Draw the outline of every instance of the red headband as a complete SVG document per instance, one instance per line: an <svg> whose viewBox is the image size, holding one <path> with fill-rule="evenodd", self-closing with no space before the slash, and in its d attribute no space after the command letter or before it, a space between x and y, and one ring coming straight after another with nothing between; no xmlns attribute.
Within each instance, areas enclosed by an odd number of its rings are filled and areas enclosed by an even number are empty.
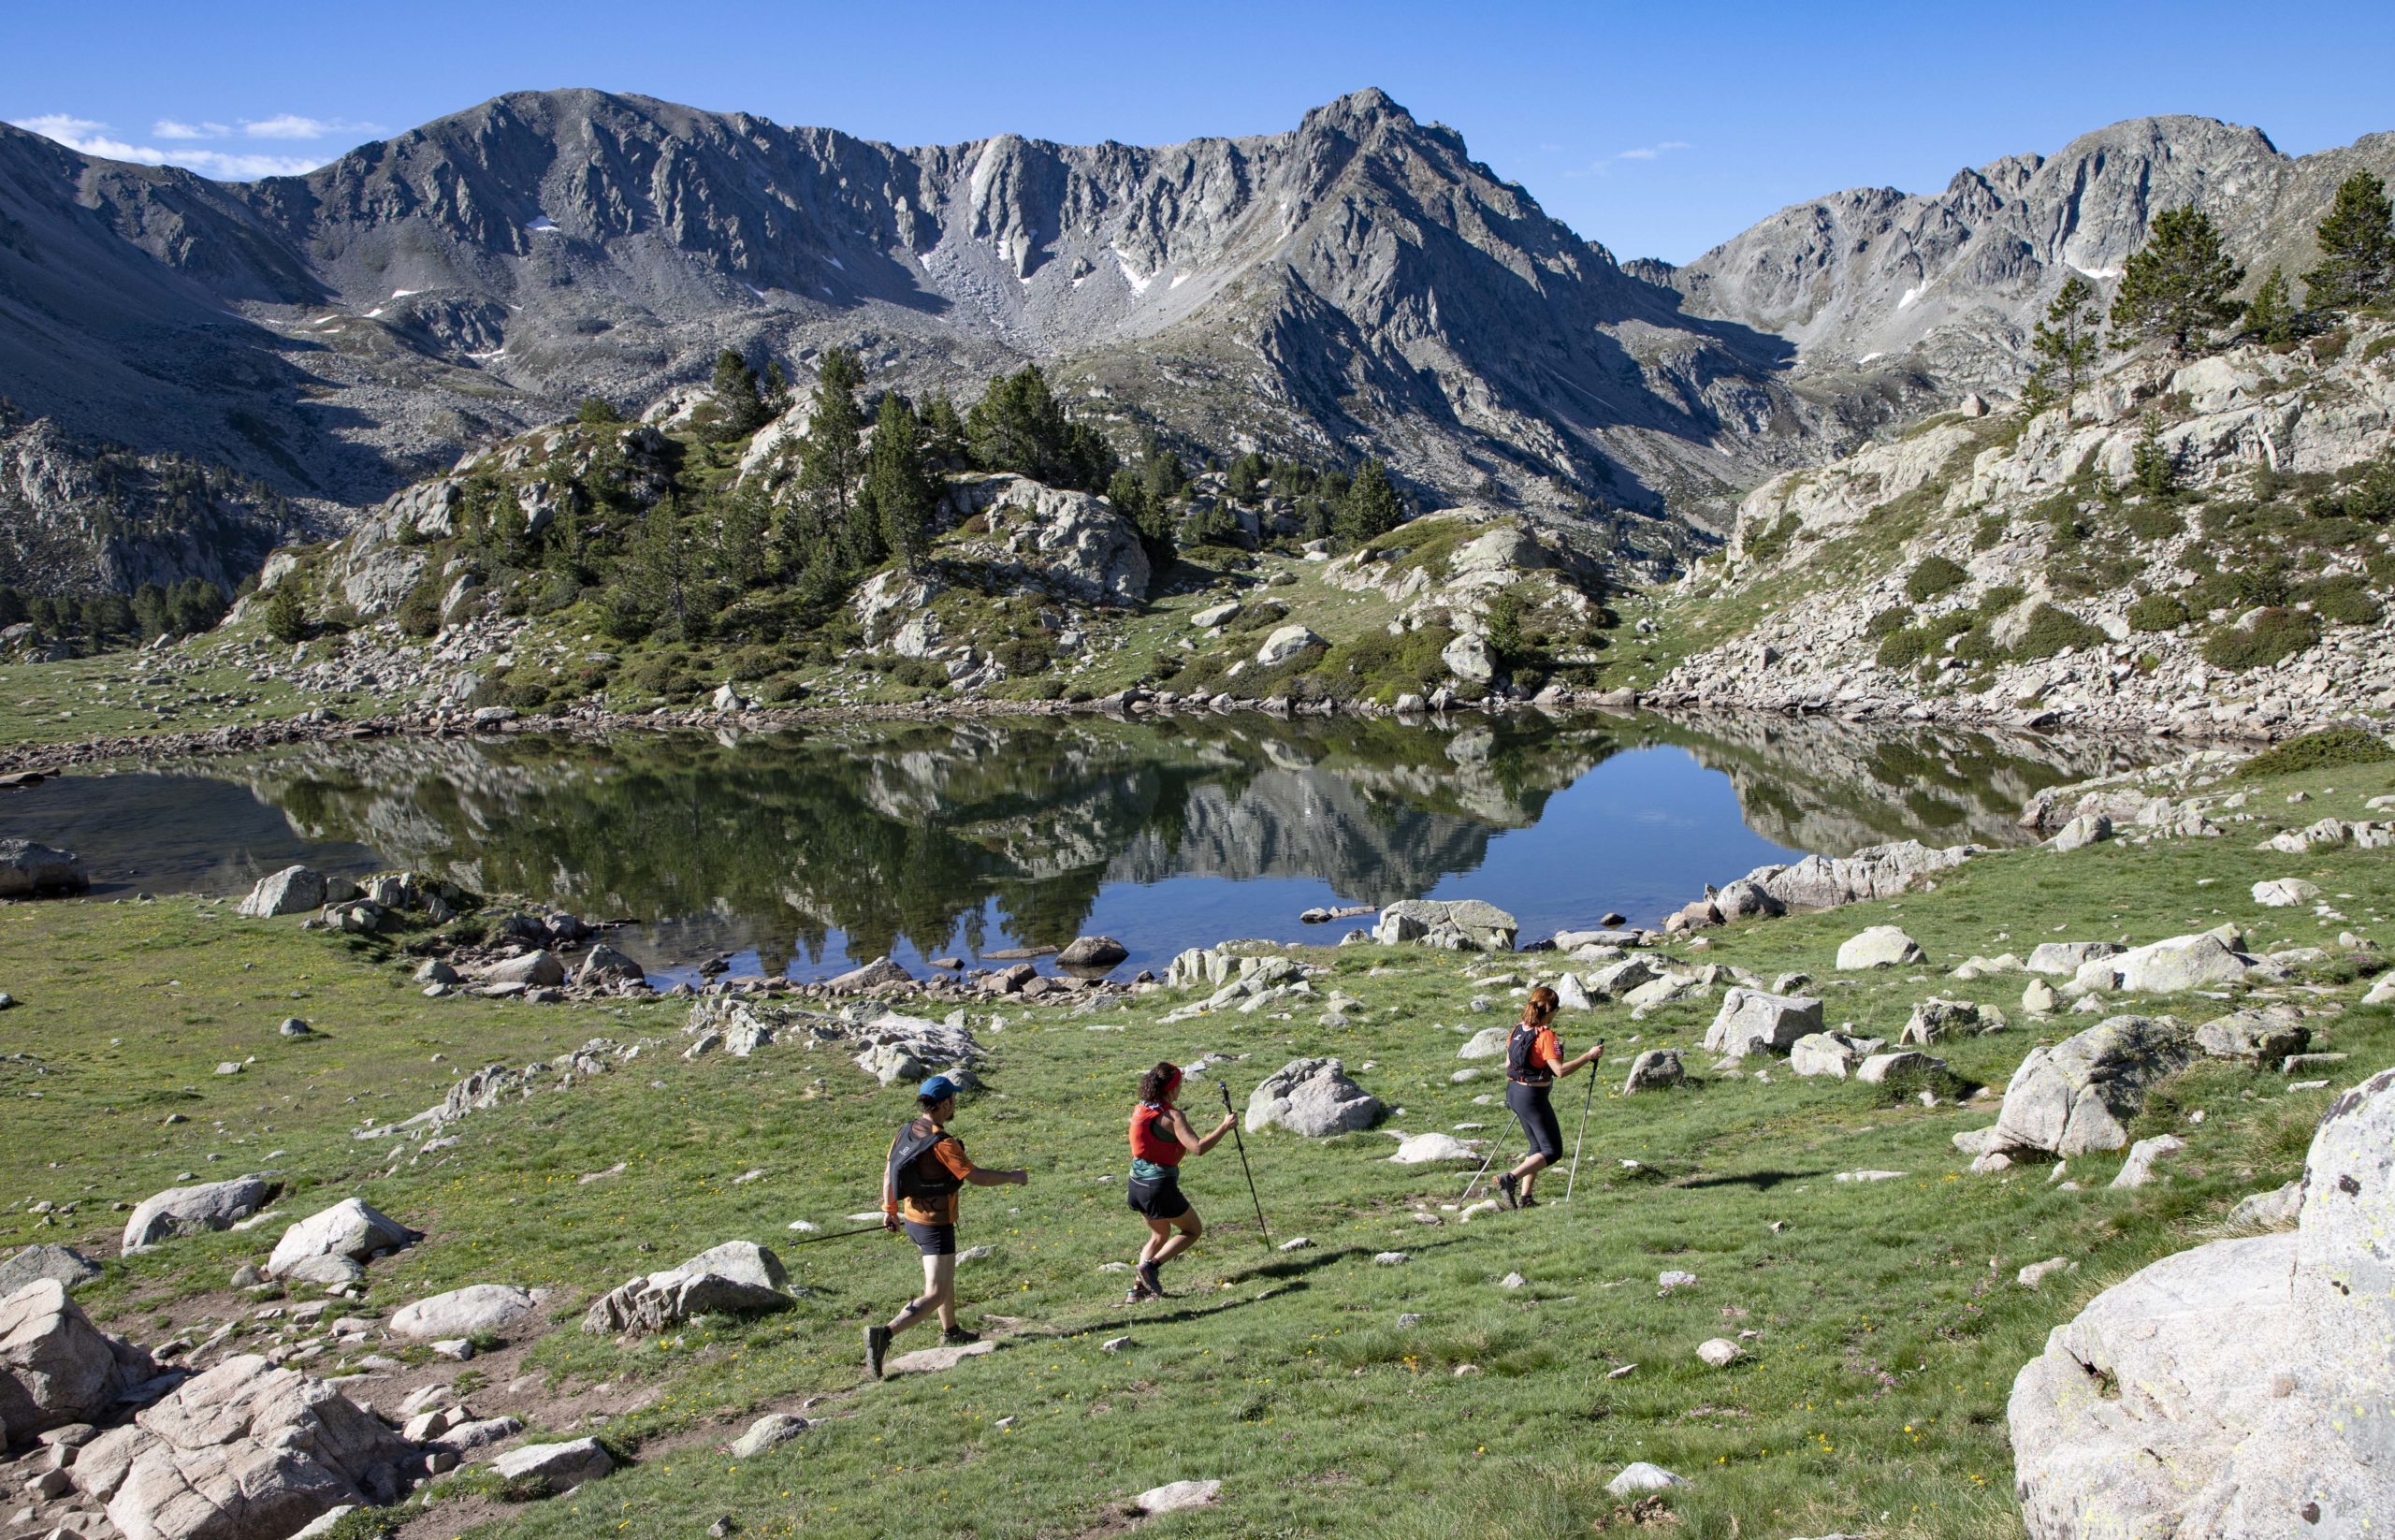
<svg viewBox="0 0 2395 1540"><path fill-rule="evenodd" d="M1162 1089L1164 1093L1168 1096L1182 1083L1184 1072L1178 1067L1168 1064L1168 1077Z"/></svg>

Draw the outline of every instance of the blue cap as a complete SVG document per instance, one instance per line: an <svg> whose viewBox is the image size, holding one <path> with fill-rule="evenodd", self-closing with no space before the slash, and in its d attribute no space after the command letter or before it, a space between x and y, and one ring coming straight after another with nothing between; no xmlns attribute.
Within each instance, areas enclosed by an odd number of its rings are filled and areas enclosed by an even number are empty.
<svg viewBox="0 0 2395 1540"><path fill-rule="evenodd" d="M956 1094L958 1087L946 1075L935 1075L922 1082L919 1088L919 1097L935 1102L947 1099Z"/></svg>

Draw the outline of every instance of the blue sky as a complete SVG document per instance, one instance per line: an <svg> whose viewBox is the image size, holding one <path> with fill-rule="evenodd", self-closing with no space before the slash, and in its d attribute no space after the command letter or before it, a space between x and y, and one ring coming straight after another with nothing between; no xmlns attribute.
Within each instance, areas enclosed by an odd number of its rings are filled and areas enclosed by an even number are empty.
<svg viewBox="0 0 2395 1540"><path fill-rule="evenodd" d="M1687 259L1783 205L1851 185L1940 188L1957 168L2021 151L2053 152L2076 134L2126 117L2177 110L2257 124L2294 154L2395 126L2395 6L2380 4L1307 4L814 5L417 0L386 6L118 0L106 6L9 6L0 116L105 153L186 164L213 176L252 176L321 164L356 142L414 125L508 90L589 84L911 144L957 141L1008 130L1069 142L1156 142L1290 128L1308 107L1368 84L1462 132L1474 153L1580 232L1622 254Z"/></svg>

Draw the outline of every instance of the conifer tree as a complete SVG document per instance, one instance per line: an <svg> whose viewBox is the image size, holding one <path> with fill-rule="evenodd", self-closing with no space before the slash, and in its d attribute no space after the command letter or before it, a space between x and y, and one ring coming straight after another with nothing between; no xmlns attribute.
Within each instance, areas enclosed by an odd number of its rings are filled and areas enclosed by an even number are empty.
<svg viewBox="0 0 2395 1540"><path fill-rule="evenodd" d="M2075 273L2067 280L2033 333L2032 349L2042 360L2040 373L2049 368L2061 378L2061 400L2068 408L2073 401L2097 354L2100 313L2097 305L2097 290L2083 278ZM2050 395L2053 387L2050 378L2044 385Z"/></svg>
<svg viewBox="0 0 2395 1540"><path fill-rule="evenodd" d="M909 573L917 569L927 550L938 493L923 463L921 425L913 409L893 391L882 398L872 439L862 500L871 505L880 543Z"/></svg>
<svg viewBox="0 0 2395 1540"><path fill-rule="evenodd" d="M823 537L841 537L852 527L856 487L864 468L858 439L865 422L855 395L864 376L853 353L835 347L827 351L820 367L806 434L800 444L798 487L809 508L787 527L797 534L799 548L786 565L804 569L812 558L806 547Z"/></svg>
<svg viewBox="0 0 2395 1540"><path fill-rule="evenodd" d="M2163 211L2154 220L2146 244L2128 258L2110 312L2115 348L2126 350L2153 338L2166 341L2175 355L2185 357L2210 345L2212 330L2236 321L2243 308L2230 297L2244 277L2244 269L2231 260L2211 218L2191 205Z"/></svg>
<svg viewBox="0 0 2395 1540"><path fill-rule="evenodd" d="M2305 275L2308 304L2315 310L2340 312L2395 299L2395 210L2379 177L2361 169L2341 182L2330 211L2315 231L2322 258L2320 266Z"/></svg>
<svg viewBox="0 0 2395 1540"><path fill-rule="evenodd" d="M718 436L728 440L745 437L760 429L771 416L760 393L760 383L757 374L735 350L724 349L718 355L711 389L721 413L718 425Z"/></svg>
<svg viewBox="0 0 2395 1540"><path fill-rule="evenodd" d="M2284 347L2292 344L2296 337L2295 319L2288 284L2281 269L2273 266L2251 302L2246 306L2244 329L2257 341L2268 346Z"/></svg>
<svg viewBox="0 0 2395 1540"><path fill-rule="evenodd" d="M1403 501L1387 476L1386 467L1377 459L1367 459L1344 492L1334 516L1334 530L1342 539L1357 544L1364 544L1397 527L1404 518Z"/></svg>

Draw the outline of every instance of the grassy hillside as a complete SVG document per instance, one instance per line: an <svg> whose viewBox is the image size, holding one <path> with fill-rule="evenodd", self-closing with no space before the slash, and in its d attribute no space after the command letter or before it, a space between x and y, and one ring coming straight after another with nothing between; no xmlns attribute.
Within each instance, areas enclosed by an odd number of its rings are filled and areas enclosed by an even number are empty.
<svg viewBox="0 0 2395 1540"><path fill-rule="evenodd" d="M1625 1061L1641 1047L1695 1047L1714 1002L1566 1017L1565 1039L1610 1039L1574 1200L1459 1222L1466 1168L1393 1166L1383 1130L1314 1143L1274 1133L1246 1141L1274 1240L1312 1239L1286 1255L1260 1244L1230 1147L1191 1165L1187 1186L1214 1228L1157 1306L1119 1304L1139 1227L1122 1205L1123 1121L1139 1067L1223 1053L1237 1094L1297 1054L1337 1053L1409 1133L1475 1124L1517 1150L1495 1071L1455 1083L1463 1033L1508 1019L1507 972L1528 982L1543 962L1357 948L1306 953L1365 1008L1328 1026L1314 1009L1163 1024L1171 994L1098 1016L1014 1009L1002 1031L974 1016L994 1061L956 1126L978 1160L1029 1168L1031 1185L966 1194L964 1242L994 1250L959 1271L966 1315L998 1348L947 1373L864 1384L858 1328L890 1314L915 1286L912 1250L876 1237L786 1249L799 1304L761 1321L705 1320L663 1340L621 1345L574 1329L596 1292L731 1238L787 1243L794 1219L835 1228L873 1203L883 1143L910 1103L830 1053L791 1046L684 1064L675 1006L543 1008L423 997L380 949L189 901L0 907L0 983L23 1003L0 1018L9 1137L0 1142L0 1246L65 1239L109 1251L125 1202L174 1182L273 1167L300 1186L277 1210L292 1219L356 1192L428 1238L370 1270L367 1315L472 1281L553 1287L544 1333L459 1366L478 1412L606 1433L635 1463L561 1499L511 1504L472 1472L436 1484L408 1536L695 1533L727 1512L751 1534L1045 1536L1114 1533L1127 1496L1173 1479L1221 1478L1219 1506L1154 1521L1157 1535L1565 1536L1671 1523L1686 1537L2014 1535L2003 1406L2015 1370L2095 1292L2214 1223L2237 1199L2292 1178L2330 1090L2289 1093L2282 1077L2203 1062L2161 1090L2136 1132L2179 1131L2190 1146L2151 1187L2109 1191L2118 1155L2072 1160L2067 1192L2039 1166L1972 1177L1949 1139L1993 1120L1994 1095L2026 1051L2097 1019L2025 1017L2019 973L1956 981L1955 964L2061 937L2147 940L2235 920L2264 948L2381 933L2395 906L2395 865L2383 851L2272 856L2250 848L2275 824L2351 816L2395 783L2385 766L2317 770L2259 787L2270 818L2220 839L1992 855L1903 900L1720 931L1692 958L1815 976L1831 1022L1890 1037L1931 993L2002 1005L2014 1028L1942 1047L1952 1076L1894 1088L1748 1073L1654 1095L1617 1096ZM153 1343L255 1308L224 1281L281 1234L277 1224L174 1242L110 1271L82 1296L106 1324ZM349 1131L428 1107L459 1069L544 1060L600 1037L672 1040L601 1078L472 1114L457 1145L412 1162ZM2346 1061L2330 1090L2395 1060L2390 1011L2354 1004L2369 964L2342 957L2278 994L2343 1013L2313 1024ZM1836 943L1876 923L1904 924L1931 961L1893 974L1836 975ZM822 1399L800 1439L745 1462L719 1447L753 1416ZM1632 1513L1603 1484L1632 1460L1659 1462L1690 1482ZM2297 875L2319 883L2343 918L2253 906L2251 882ZM1699 1342L1749 1333L1743 1360L1716 1371L1693 1357ZM2080 1266L2035 1292L2013 1282L2021 1265L2060 1256ZM279 1039L289 1013L310 1018L321 1039ZM1585 1082L1558 1094L1569 1137ZM2182 997L2180 1013L2205 1020L2227 1003ZM62 1220L28 1212L37 1199L80 1206ZM1664 1269L1701 1282L1659 1295Z"/></svg>

